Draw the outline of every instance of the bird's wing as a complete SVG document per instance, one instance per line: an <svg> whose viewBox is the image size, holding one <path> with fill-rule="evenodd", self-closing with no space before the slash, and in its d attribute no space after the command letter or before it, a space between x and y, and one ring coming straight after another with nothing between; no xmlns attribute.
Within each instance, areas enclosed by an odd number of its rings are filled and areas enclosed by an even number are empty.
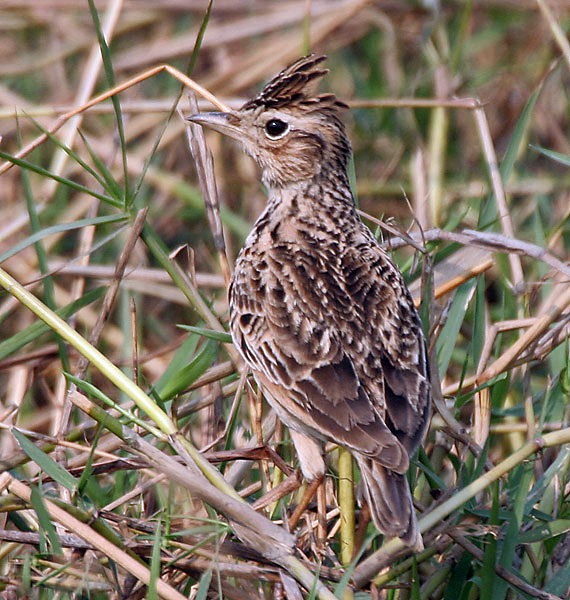
<svg viewBox="0 0 570 600"><path fill-rule="evenodd" d="M332 252L328 257L322 247L318 254L285 244L277 245L266 251L263 261L255 260L257 269L244 281L238 275L232 284L230 299L232 305L231 326L234 340L246 360L287 414L285 420L288 425L324 439L331 439L371 458L397 472L404 473L408 467L408 455L422 438L429 401L429 385L425 364L425 345L417 314L398 271L372 238L363 248L348 248L341 256Z"/></svg>
<svg viewBox="0 0 570 600"><path fill-rule="evenodd" d="M388 256L373 239L359 246L351 247L344 258L345 281L355 308L353 318L358 325L354 334L362 341L365 351L356 355L357 370L372 398L380 398L385 411L385 420L389 428L411 454L415 451L423 438L427 426L431 401L431 388L426 343L420 319L409 292L401 274ZM383 395L379 395L378 379L383 381Z"/></svg>

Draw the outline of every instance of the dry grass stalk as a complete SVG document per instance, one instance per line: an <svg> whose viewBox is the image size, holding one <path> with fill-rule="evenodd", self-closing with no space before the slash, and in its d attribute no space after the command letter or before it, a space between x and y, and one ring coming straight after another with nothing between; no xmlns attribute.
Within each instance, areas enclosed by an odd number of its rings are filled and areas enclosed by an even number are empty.
<svg viewBox="0 0 570 600"><path fill-rule="evenodd" d="M380 12L368 3L345 0L332 8L329 2L311 2L310 46L331 53L330 88L351 99L358 188L363 212L411 221L403 197L414 180L414 205L428 209L425 164L410 158L425 147L425 121L441 108L449 118L437 180L442 194L438 217L452 227L405 234L392 227L388 244L402 266L411 252L435 259L433 298L425 309L432 317L433 348L440 351L458 311L454 301L471 285L470 302L454 334L456 343L443 376L442 419L437 416L416 483L430 546L418 557L423 590L445 590L446 582L435 577L443 563L449 577L463 548L471 555L471 598L482 573L497 585L509 574L486 572L481 564L497 536L499 554L511 541L507 522L492 522L493 500L483 491L493 478L499 488L499 507L511 510L510 477L531 460L536 476L523 499L556 524L568 511L563 442L567 442L568 413L563 410L566 347L570 320L567 173L528 147L523 136L510 181L501 181L497 167L530 94L543 85L526 127L530 141L564 155L569 153L565 96L567 43L560 34L568 2L493 3L493 15L485 5L474 6L464 32L444 9L428 48L421 33L432 15L397 1ZM143 170L165 112L172 110L168 79L184 83L222 110L239 105L255 86L300 53L306 2L251 3L245 15L242 3L216 3L193 77L226 99L223 103L173 66L156 63L189 55L204 6L139 3L136 15L129 4L110 2L107 30L119 85L90 99L102 69L93 52L92 26L80 3L49 3L62 19L59 29L47 12L22 1L3 13L10 25L3 42L6 59L0 88L2 149L100 192L84 169L35 130L24 109L92 166L91 156L75 137L80 125L90 146L119 185L123 183L109 98L119 93L125 118L129 178L136 178ZM189 184L188 154L183 143L183 123L176 121L166 129L138 201L151 206L147 220L171 248L188 243L198 273L184 279L186 295L162 268L148 267L148 252L137 246L130 267L119 266L121 250L113 242L117 230L97 224L69 231L59 225L119 210L78 191L54 192L54 180L31 173L31 198L43 228L53 225L60 229L42 241L49 265L41 268L32 242L1 266L43 299L45 278L53 279L55 306L63 306L93 289L100 277L116 289L120 308L128 295L137 295L140 357L121 350L129 318L119 307L107 316L99 303L82 309L75 318L75 330L94 340L115 365L138 366L141 387L150 390L191 337L176 331L175 323L207 321L209 328L224 331L228 267L219 268L221 252L230 258L263 198L248 167L226 146L212 145L223 203L207 222L199 192ZM94 423L61 410L64 389L58 344L38 336L0 358L0 446L3 469L19 468L34 484L42 478L64 499L72 497L21 451L11 433L14 424L49 455L65 451L69 473L79 480L93 454L91 478L114 495L98 519L132 541L135 553L150 559L158 509L170 520L161 558L163 578L180 591L191 582L197 594L201 575L217 568L222 592L228 598L254 597L279 588L294 599L313 582L293 564L267 565L234 540L221 520L203 537L176 533L207 523L190 518L207 516L187 467L145 445L154 462L118 455L130 449L112 433L103 433L96 444ZM254 509L279 506L289 524L301 482L289 466L288 440L275 435L275 415L262 415L258 404L251 418L240 404L242 385L233 362L220 349L220 364L210 363L189 386L176 411L189 436L196 435L195 414L223 396L225 421L211 440L208 460L228 462L223 475ZM35 511L7 491L0 498L4 511L17 511L35 532L18 531L10 521L0 533L5 582L18 586L22 555L37 555L31 583L57 581L63 591L90 582L91 592L112 595L103 561L80 580L92 550L57 576L65 557L41 557L33 545L41 543ZM317 571L312 542L317 537L327 552L320 574L319 595L331 597L324 582L341 580L338 503L330 488L319 496L319 513L299 509L298 554L311 574ZM0 254L27 237L30 219L19 170L7 162L0 165ZM526 593L554 597L540 589L556 579L555 534L515 550L522 558L510 585L531 581ZM389 565L376 583L401 587L413 564L388 542L380 555L365 549L348 590L364 586L372 598L385 596L370 583L380 565ZM0 298L0 345L33 322L19 302L6 295ZM478 231L478 216L489 192L494 193L499 215L496 230ZM432 77L442 64L461 97L417 97L435 94ZM76 523L66 517L57 529L64 547L93 547L91 529L82 542L70 537ZM96 389L121 402L107 379L94 372L89 376ZM39 47L13 54L27 42L31 19L44 33L36 37ZM502 441L503 435L535 438L517 452ZM528 31L495 16L507 5ZM480 478L473 475L485 439L490 447ZM476 516L453 504L472 493ZM537 529L540 523L534 513L523 512L523 528ZM224 225L227 248L210 243ZM361 535L365 540L366 512L355 512ZM263 443L275 445L287 460L258 448ZM25 496L22 485L5 474L2 481ZM267 538L252 536L249 544L267 550ZM71 371L80 374L80 358L70 351ZM137 570L122 562L121 582ZM205 158L202 174L212 182L212 167ZM552 465L560 467L553 479L541 479ZM240 205L243 185L253 205ZM121 409L138 418L132 403L124 402ZM67 439L39 434L67 430ZM199 314L188 310L190 295L199 306ZM495 37L481 45L491 23ZM182 22L189 10L196 18L187 26ZM477 43L454 48L463 39L476 39ZM474 476L474 487L456 486ZM414 291L418 302L422 295L419 278ZM428 479L427 464L441 480ZM175 486L161 482L177 473ZM83 407L89 412L94 406L82 396ZM481 385L479 404L471 391ZM196 353L207 344L196 337ZM124 418L122 428L138 428ZM113 407L107 416L122 419ZM112 547L100 546L111 557Z"/></svg>

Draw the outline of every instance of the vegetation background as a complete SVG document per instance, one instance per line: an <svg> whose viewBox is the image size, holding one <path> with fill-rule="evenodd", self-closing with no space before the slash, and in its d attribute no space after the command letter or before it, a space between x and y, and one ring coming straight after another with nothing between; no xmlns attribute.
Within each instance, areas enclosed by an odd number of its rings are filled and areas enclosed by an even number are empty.
<svg viewBox="0 0 570 600"><path fill-rule="evenodd" d="M0 1L0 284L0 367L0 598L289 598L485 599L570 597L569 409L570 237L570 6L567 0L483 0L416 2L401 0L215 0L160 1L4 0ZM358 477L345 453L329 447L330 478L306 509L293 512L303 493L288 435L262 403L253 383L240 374L240 362L225 333L227 270L265 201L257 169L235 144L208 133L214 165L198 132L187 132L182 116L190 113L185 73L229 107L237 107L288 62L309 51L329 54L326 87L353 107L345 117L354 148L355 191L366 223L385 240L409 281L429 334L434 376L442 381L430 432L410 472L426 549L413 558L395 540L383 542L351 494ZM278 524L298 518L293 538ZM201 111L212 106L199 96Z"/></svg>

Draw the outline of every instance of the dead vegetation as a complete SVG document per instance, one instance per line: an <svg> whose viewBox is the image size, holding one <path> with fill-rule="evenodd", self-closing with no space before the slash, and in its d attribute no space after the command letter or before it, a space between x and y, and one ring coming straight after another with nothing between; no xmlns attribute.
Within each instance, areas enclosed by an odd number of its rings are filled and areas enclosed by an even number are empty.
<svg viewBox="0 0 570 600"><path fill-rule="evenodd" d="M100 23L85 2L48 0L41 4L1 2L0 129L0 284L0 335L1 593L3 598L301 598L443 598L568 597L570 512L568 478L569 315L570 182L568 5L562 0L451 2L438 13L404 1L216 1L208 18L208 2L96 2ZM252 161L215 134L206 141L186 138L187 88L195 90L201 109L238 105L286 63L309 50L329 54L327 86L354 108L346 117L354 147L355 187L364 218L393 251L421 306L436 376L442 381L431 430L410 474L427 550L412 559L397 541L383 542L351 495L351 466L336 448L329 448L330 476L309 507L298 507L302 489L288 435L264 405L226 336L226 290L230 265L265 199ZM101 54L97 32L110 44Z"/></svg>

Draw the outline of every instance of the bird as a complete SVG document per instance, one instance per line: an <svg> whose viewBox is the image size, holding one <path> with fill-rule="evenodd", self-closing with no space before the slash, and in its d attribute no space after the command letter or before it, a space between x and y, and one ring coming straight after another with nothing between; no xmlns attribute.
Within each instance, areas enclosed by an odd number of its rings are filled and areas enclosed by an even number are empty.
<svg viewBox="0 0 570 600"><path fill-rule="evenodd" d="M360 219L350 185L347 168L352 149L340 114L349 107L330 93L318 93L317 86L328 70L321 65L327 56L309 54L291 63L240 108L229 112L205 112L189 116L189 120L238 140L260 166L268 200L239 253L229 287L229 325L233 341L271 406L290 431L304 479L311 482L325 476L324 444L331 441L348 449L359 467L365 496L375 527L388 538L398 537L416 552L424 548L406 475L411 457L423 441L430 420L431 390L426 342L421 321L403 277L395 263Z"/></svg>

